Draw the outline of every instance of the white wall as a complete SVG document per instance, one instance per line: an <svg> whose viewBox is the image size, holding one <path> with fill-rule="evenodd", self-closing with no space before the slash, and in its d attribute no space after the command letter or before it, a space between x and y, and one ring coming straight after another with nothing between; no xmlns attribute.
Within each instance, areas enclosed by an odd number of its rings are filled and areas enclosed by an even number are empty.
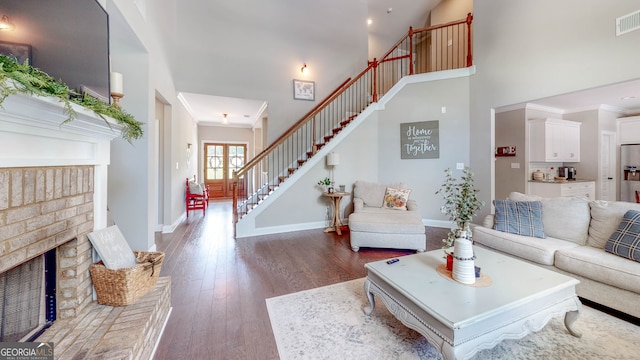
<svg viewBox="0 0 640 360"><path fill-rule="evenodd" d="M186 165L186 142L197 143L196 128L193 121L177 99L169 66L156 29L168 25L159 21L163 16L153 12L163 10L153 7L150 14L142 14L133 2L122 0L106 0L106 7L110 21L110 46L112 70L123 73L125 95L121 102L123 109L131 114L139 121L143 122L144 136L132 144L119 140L113 142L109 175L108 205L113 217L133 249L142 250L151 250L155 247L154 234L157 225L157 182L154 178L158 173L158 165L155 161L156 141L155 101L157 97L164 99L169 113L164 115L168 126L164 128L167 135L164 140L166 165L169 169L164 184L171 189L165 202L168 207L168 217L174 223L165 225L171 227L178 223L184 211L184 178L195 173L195 160L188 169Z"/></svg>
<svg viewBox="0 0 640 360"><path fill-rule="evenodd" d="M319 2L285 0L273 1L235 0L231 2L181 1L174 8L175 33L167 35L166 39L175 50L172 55L172 66L177 90L197 93L269 101L269 115L268 144L276 138L345 80L367 67L367 3L360 1L326 0ZM293 100L292 79L315 80L316 102ZM308 65L309 73L302 76L300 69L304 62ZM319 27L325 32L319 36L314 34ZM194 57L194 48L199 49Z"/></svg>
<svg viewBox="0 0 640 360"><path fill-rule="evenodd" d="M527 147L528 143L525 139L527 121L524 108L495 114L495 134L496 138L495 147L510 146L516 146L516 156L510 157L495 157L495 195L496 199L505 199L509 193L514 191L523 193L527 193L526 162L528 157L526 155L528 151ZM512 168L511 163L516 163L520 164L520 168Z"/></svg>
<svg viewBox="0 0 640 360"><path fill-rule="evenodd" d="M387 104L385 110L380 112L379 129L378 168L379 166L378 181L385 183L401 181L407 183L412 190L410 197L417 200L423 218L428 223L436 224L448 218L439 211L443 202L441 197L435 193L443 182L445 168L451 168L456 176L461 175L461 171L456 170L456 163L469 164L469 110L468 95L469 77L459 78L407 85L402 91ZM439 120L440 159L400 159L400 123ZM446 107L446 113L442 113L442 107Z"/></svg>
<svg viewBox="0 0 640 360"><path fill-rule="evenodd" d="M442 24L466 18L467 13L473 13L473 0L442 0L439 5L432 10L431 15L431 25L435 25Z"/></svg>
<svg viewBox="0 0 640 360"><path fill-rule="evenodd" d="M636 0L621 0L613 2L605 2L598 0L550 0L528 1L495 0L491 1L474 1L474 62L478 71L471 81L471 149L470 158L482 191L479 196L486 201L491 200L493 165L493 121L490 109L498 107L633 79L640 77L637 60L640 56L640 30L619 37L615 37L615 18L639 9ZM484 214L490 210L485 206Z"/></svg>
<svg viewBox="0 0 640 360"><path fill-rule="evenodd" d="M469 144L469 105L468 100L469 76L445 80L435 80L404 85L395 97L381 99L384 109L372 113L363 119L361 124L332 150L340 154L340 165L336 167L334 173L336 184L345 184L348 191L352 191L354 183L358 180L387 183L404 182L413 190L409 198L417 200L425 223L437 226L448 226L448 221L440 211L442 200L435 194L444 180L444 170L448 167L455 170L456 162L468 164ZM325 227L326 206L330 203L316 186L317 181L330 175L330 170L325 164L325 159L321 158L317 164L283 192L271 203L265 203L258 208L260 212L255 219L256 233L268 233ZM400 159L400 123L439 120L440 159ZM352 197L343 199L342 208L343 217L347 218L352 211ZM455 175L459 176L462 172L454 170ZM442 113L442 106L446 107L446 113ZM392 96L392 90L385 96Z"/></svg>

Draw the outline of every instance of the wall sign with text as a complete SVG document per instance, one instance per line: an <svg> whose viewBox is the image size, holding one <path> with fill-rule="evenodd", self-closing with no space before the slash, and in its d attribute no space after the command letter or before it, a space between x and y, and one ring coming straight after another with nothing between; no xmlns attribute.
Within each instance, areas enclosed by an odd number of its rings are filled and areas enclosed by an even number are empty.
<svg viewBox="0 0 640 360"><path fill-rule="evenodd" d="M439 158L439 120L408 123L400 123L401 151L401 159L435 159Z"/></svg>

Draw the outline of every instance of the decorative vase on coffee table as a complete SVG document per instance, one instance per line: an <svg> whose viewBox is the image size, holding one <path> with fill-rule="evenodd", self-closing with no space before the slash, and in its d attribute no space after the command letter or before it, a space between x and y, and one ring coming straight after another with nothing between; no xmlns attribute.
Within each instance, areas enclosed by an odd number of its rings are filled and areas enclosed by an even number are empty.
<svg viewBox="0 0 640 360"><path fill-rule="evenodd" d="M470 240L463 238L456 238L454 244L454 258L452 274L452 278L457 281L464 284L474 284L476 279L475 274L475 265L474 263L475 257L472 244Z"/></svg>

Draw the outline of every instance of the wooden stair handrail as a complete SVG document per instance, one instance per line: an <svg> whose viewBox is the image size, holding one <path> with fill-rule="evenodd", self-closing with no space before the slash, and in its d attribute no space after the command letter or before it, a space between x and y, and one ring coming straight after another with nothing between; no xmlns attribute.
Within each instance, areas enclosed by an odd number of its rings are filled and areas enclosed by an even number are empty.
<svg viewBox="0 0 640 360"><path fill-rule="evenodd" d="M470 25L473 17L469 12L465 19L453 21L443 24L417 29L410 28L406 34L379 60L374 59L373 61L369 62L367 68L363 70L360 74L353 79L349 78L342 83L317 105L295 123L285 132L280 136L270 145L253 158L234 174L234 179L243 175L252 167L267 156L266 155L283 142L292 134L301 127L306 124L308 118L316 114L336 97L342 93L346 89L347 89L371 69L384 62L410 57L409 55L386 59L406 38L418 33L435 30L456 25L466 24Z"/></svg>
<svg viewBox="0 0 640 360"><path fill-rule="evenodd" d="M443 24L416 29L410 28L408 32L386 53L380 58L379 62L383 62L387 61L386 58L388 56L409 37L417 33L431 31L451 26L465 24L469 25L469 32L468 37L470 40L470 27L473 17L471 13L468 13L466 19L457 20L453 21Z"/></svg>
<svg viewBox="0 0 640 360"><path fill-rule="evenodd" d="M306 124L308 118L316 113L328 103L338 91L344 88L347 83L352 79L348 78L334 90L323 100L289 128L288 130L279 137L270 145L253 158L244 166L236 172L234 172L234 179L243 175L252 167L262 160L266 155L283 142L292 134L301 127Z"/></svg>
<svg viewBox="0 0 640 360"><path fill-rule="evenodd" d="M253 158L238 171L234 171L232 184L233 190L233 222L235 225L238 221L238 182L240 177L246 174L271 153L300 129L313 120L311 154L315 154L316 150L316 131L315 116L332 104L336 99L347 91L359 80L371 70L372 79L371 90L369 103L378 101L377 87L378 65L385 63L409 58L409 70L407 75L414 75L413 60L413 53L411 50L408 55L396 55L393 57L388 57L408 39L409 41L409 48L413 50L413 35L424 32L432 31L449 27L466 24L467 26L467 52L466 67L472 66L472 51L471 26L473 18L472 13L468 13L465 19L453 21L443 24L417 29L410 27L408 32L383 56L379 60L374 58L363 71L354 78L347 79L334 90L323 100L314 107L306 114L296 122L270 145ZM236 228L234 224L234 238L236 235Z"/></svg>

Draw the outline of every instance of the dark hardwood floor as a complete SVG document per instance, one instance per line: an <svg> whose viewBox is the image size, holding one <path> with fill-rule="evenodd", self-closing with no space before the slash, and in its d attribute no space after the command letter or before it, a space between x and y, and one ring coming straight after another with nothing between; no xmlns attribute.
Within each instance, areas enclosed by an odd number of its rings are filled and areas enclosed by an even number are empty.
<svg viewBox="0 0 640 360"><path fill-rule="evenodd" d="M195 212L171 234L156 234L157 250L167 254L160 275L172 277L172 313L155 354L156 360L195 359L279 359L265 303L268 298L354 279L366 276L364 264L371 261L409 254L413 251L362 248L357 254L350 249L348 230L341 237L334 233L325 233L320 229L238 239L233 238L230 201L211 201L205 217L201 212ZM446 236L447 229L427 228L427 250L441 248L441 239Z"/></svg>

